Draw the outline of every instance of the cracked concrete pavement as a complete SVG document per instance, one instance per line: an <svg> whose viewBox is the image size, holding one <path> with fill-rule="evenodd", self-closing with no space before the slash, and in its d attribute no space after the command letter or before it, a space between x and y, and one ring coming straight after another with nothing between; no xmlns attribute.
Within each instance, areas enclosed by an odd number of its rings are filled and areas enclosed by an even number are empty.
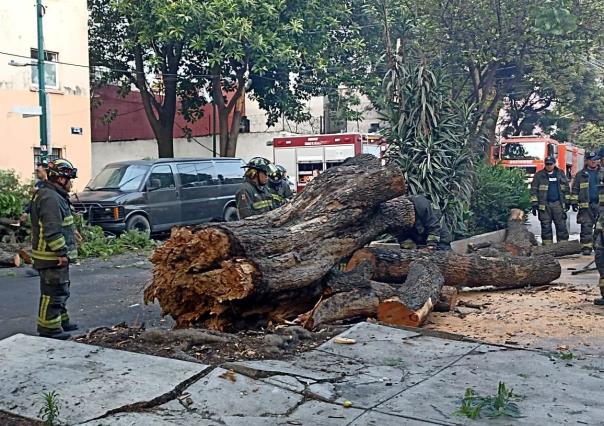
<svg viewBox="0 0 604 426"><path fill-rule="evenodd" d="M56 390L62 407L60 419L67 424L103 425L322 425L430 425L481 424L455 415L466 388L471 387L482 395L494 395L500 380L522 397L518 402L522 416L514 424L539 425L577 424L604 425L604 408L600 402L604 384L604 360L599 356L564 361L548 353L431 336L419 332L361 322L340 335L357 341L349 345L336 344L333 339L314 350L288 360L234 362L215 367L90 346L71 342L57 342L41 338L19 335L0 341L0 371L4 380L0 382L0 409L35 419L42 404L42 392ZM496 425L510 424L511 420L506 418L487 421Z"/></svg>

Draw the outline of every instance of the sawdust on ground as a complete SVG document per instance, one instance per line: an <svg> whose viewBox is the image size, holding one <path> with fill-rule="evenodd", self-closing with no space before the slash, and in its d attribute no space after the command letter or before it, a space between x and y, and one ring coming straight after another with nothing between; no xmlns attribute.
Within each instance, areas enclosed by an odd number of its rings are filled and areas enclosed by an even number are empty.
<svg viewBox="0 0 604 426"><path fill-rule="evenodd" d="M460 292L460 306L455 312L441 313L432 313L424 328L463 335L491 343L517 345L529 348L555 350L601 351L604 346L604 307L593 305L593 299L599 296L599 291L595 288L561 284L549 287L491 292Z"/></svg>

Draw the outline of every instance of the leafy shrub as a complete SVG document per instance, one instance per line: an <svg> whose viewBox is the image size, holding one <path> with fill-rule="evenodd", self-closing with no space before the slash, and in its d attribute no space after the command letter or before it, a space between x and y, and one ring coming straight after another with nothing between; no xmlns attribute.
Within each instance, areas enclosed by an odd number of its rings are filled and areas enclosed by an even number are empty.
<svg viewBox="0 0 604 426"><path fill-rule="evenodd" d="M499 165L493 166L482 163L477 166L475 183L470 206L470 217L468 223L468 231L470 236L505 228L511 208L516 208L526 211L530 208L530 196L528 187L525 181L526 177L524 170L516 169L508 169Z"/></svg>
<svg viewBox="0 0 604 426"><path fill-rule="evenodd" d="M17 173L13 170L0 170L0 217L14 219L18 218L22 212L25 205L29 202L31 185L22 184Z"/></svg>
<svg viewBox="0 0 604 426"><path fill-rule="evenodd" d="M106 258L115 255L133 251L153 249L157 244L150 238L148 234L133 230L125 232L118 237L111 235L106 235L102 228L95 226L82 226L79 231L82 236L83 240L78 249L81 258L97 257Z"/></svg>

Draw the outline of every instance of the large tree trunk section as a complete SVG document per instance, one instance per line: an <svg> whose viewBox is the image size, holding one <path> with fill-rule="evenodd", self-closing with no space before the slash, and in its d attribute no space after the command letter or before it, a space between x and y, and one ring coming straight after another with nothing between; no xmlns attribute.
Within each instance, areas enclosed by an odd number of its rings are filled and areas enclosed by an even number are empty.
<svg viewBox="0 0 604 426"><path fill-rule="evenodd" d="M438 302L444 282L444 279L438 267L429 261L419 260L411 263L409 267L409 272L404 287L399 289L399 296L384 301L378 306L377 315L378 320L388 324L417 327L421 325Z"/></svg>
<svg viewBox="0 0 604 426"><path fill-rule="evenodd" d="M445 285L473 287L491 286L498 287L512 287L547 284L559 278L561 271L560 263L550 256L517 257L504 255L497 257L484 257L477 255L460 255L451 251L430 253L416 250L366 248L356 251L348 263L347 269L352 270L363 261L369 261L373 268L372 279L381 282L401 282L408 276L410 264L414 261L423 259L432 262L439 268L444 277Z"/></svg>
<svg viewBox="0 0 604 426"><path fill-rule="evenodd" d="M508 220L504 245L506 251L515 256L529 256L533 247L537 245L537 242L534 235L529 231L525 221L524 212L519 209L512 209Z"/></svg>
<svg viewBox="0 0 604 426"><path fill-rule="evenodd" d="M205 225L192 230L183 228L175 230L169 240L153 254L152 261L155 265L153 282L145 291L145 303L158 299L164 314L170 314L175 320L178 327L201 324L213 328L223 328L235 318L245 317L246 312L263 312L275 299L278 294L306 288L312 293L332 267L382 233L411 227L415 220L412 203L401 195L405 192L404 179L395 166L382 167L376 157L364 155L348 160L340 166L331 168L314 180L290 203L276 210L261 216L254 216L238 222Z"/></svg>
<svg viewBox="0 0 604 426"><path fill-rule="evenodd" d="M554 244L545 245L543 246L533 247L532 251L532 255L550 255L556 257L578 254L581 253L582 248L579 240L574 240L572 241L561 241Z"/></svg>

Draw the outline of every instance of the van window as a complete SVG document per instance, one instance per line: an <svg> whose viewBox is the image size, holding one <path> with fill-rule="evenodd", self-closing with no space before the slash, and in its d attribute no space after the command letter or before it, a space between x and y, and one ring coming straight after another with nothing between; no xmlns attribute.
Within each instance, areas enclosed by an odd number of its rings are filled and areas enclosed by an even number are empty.
<svg viewBox="0 0 604 426"><path fill-rule="evenodd" d="M195 163L195 167L196 167L199 185L204 186L214 185L218 184L215 174L213 163L208 161L209 162Z"/></svg>
<svg viewBox="0 0 604 426"><path fill-rule="evenodd" d="M187 188L194 187L198 185L198 177L196 168L194 164L178 164L177 167L180 180L183 188Z"/></svg>
<svg viewBox="0 0 604 426"><path fill-rule="evenodd" d="M171 188L175 188L175 183L173 173L171 167L168 165L159 165L153 169L149 178L149 182L154 186L153 183L159 183L159 188L162 189Z"/></svg>
<svg viewBox="0 0 604 426"><path fill-rule="evenodd" d="M243 175L245 171L242 167L242 162L238 161L220 161L216 163L217 173L218 177L223 184L239 184L244 182L244 178Z"/></svg>

